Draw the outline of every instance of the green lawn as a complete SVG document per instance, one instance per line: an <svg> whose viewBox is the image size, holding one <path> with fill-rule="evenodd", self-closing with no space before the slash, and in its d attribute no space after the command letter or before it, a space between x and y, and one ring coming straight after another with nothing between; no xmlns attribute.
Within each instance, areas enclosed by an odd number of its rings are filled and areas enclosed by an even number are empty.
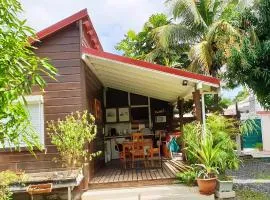
<svg viewBox="0 0 270 200"><path fill-rule="evenodd" d="M240 200L269 200L270 198L270 196L268 196L264 194L257 192L255 192L251 190L243 189L245 190L237 190L236 193L237 198L235 199Z"/></svg>
<svg viewBox="0 0 270 200"><path fill-rule="evenodd" d="M270 180L270 173L268 172L261 172L263 173L259 173L256 177L257 179L261 179Z"/></svg>

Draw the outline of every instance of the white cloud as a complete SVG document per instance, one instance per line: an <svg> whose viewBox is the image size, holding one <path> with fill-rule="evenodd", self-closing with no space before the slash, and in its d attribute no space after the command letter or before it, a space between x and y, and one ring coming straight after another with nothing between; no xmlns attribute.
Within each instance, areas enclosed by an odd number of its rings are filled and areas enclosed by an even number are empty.
<svg viewBox="0 0 270 200"><path fill-rule="evenodd" d="M122 39L124 35L129 29L140 30L144 23L153 13L165 11L164 0L75 0L40 0L36 1L30 0L21 0L25 11L25 16L27 19L30 26L34 27L37 31L41 30L58 21L84 8L87 8L91 19L95 27L105 51L115 51L114 46Z"/></svg>

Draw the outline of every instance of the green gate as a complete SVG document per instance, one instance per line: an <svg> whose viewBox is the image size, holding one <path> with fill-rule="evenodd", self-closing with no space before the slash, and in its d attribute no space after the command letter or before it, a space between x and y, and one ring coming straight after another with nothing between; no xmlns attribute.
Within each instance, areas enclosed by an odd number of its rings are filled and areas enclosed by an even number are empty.
<svg viewBox="0 0 270 200"><path fill-rule="evenodd" d="M245 148L255 148L256 143L262 143L262 136L261 123L261 119L253 119L253 120L257 126L253 128L256 130L246 132L243 134L242 141L242 147Z"/></svg>

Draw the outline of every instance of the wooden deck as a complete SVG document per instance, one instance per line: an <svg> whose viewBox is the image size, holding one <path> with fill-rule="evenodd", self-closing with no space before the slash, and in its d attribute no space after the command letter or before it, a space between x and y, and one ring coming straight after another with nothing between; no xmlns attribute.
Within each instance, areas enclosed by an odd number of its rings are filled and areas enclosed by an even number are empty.
<svg viewBox="0 0 270 200"><path fill-rule="evenodd" d="M163 184L174 183L176 180L176 174L187 169L188 167L184 165L181 161L177 161L163 160L163 169L159 168L155 169L148 168L134 169L123 169L117 164L115 162L109 163L94 176L90 182L90 188L97 188L116 187L133 186Z"/></svg>

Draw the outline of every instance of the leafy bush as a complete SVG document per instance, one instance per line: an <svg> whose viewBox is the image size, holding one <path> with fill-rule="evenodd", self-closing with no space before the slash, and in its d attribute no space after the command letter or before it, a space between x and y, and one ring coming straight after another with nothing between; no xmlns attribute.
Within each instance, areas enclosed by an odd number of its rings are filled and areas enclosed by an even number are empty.
<svg viewBox="0 0 270 200"><path fill-rule="evenodd" d="M184 128L183 140L185 144L186 150L186 156L189 164L196 164L200 169L200 175L203 177L207 177L216 172L225 173L225 169L238 169L239 165L239 159L234 150L236 149L236 143L234 140L235 136L239 133L238 124L232 119L228 119L222 116L214 114L207 118L206 123L206 137L204 138L201 137L202 129L201 125L197 122L193 122L185 125Z"/></svg>
<svg viewBox="0 0 270 200"><path fill-rule="evenodd" d="M200 124L196 122L191 122L193 123L189 123L184 126L184 133L185 134L181 135L181 139L182 139L185 145L185 147L184 151L186 155L187 160L189 164L193 164L197 163L197 159L193 154L186 150L188 149L192 151L194 146L199 143L202 131L202 128Z"/></svg>
<svg viewBox="0 0 270 200"><path fill-rule="evenodd" d="M196 166L197 166L198 177L207 179L210 178L215 177L218 173L218 168L221 164L223 161L221 158L222 149L220 148L223 144L224 141L221 141L215 145L212 134L207 133L205 138L200 138L198 143L192 143L189 145L188 152L194 156L197 160Z"/></svg>
<svg viewBox="0 0 270 200"><path fill-rule="evenodd" d="M12 192L10 191L8 186L13 183L18 182L16 183L21 183L21 182L26 180L27 178L28 177L24 174L23 174L19 176L14 172L7 170L8 171L4 171L0 172L0 200L11 200L12 198Z"/></svg>
<svg viewBox="0 0 270 200"><path fill-rule="evenodd" d="M66 116L64 120L58 120L57 122L53 121L48 122L48 133L51 138L51 142L56 146L60 154L60 159L64 166L72 168L81 166L83 162L85 162L100 154L100 152L92 153L89 152L87 146L87 142L89 143L94 140L96 135L96 131L95 118L90 114L86 111L82 112L77 111L75 114L71 114ZM57 161L57 159L54 160Z"/></svg>
<svg viewBox="0 0 270 200"><path fill-rule="evenodd" d="M197 176L195 171L193 170L195 169L190 169L190 170L182 172L180 172L177 174L177 178L181 181L180 182L185 184L189 186L194 186L196 183L196 176Z"/></svg>
<svg viewBox="0 0 270 200"><path fill-rule="evenodd" d="M239 168L239 164L240 162L238 157L235 151L237 148L237 144L235 139L238 134L240 134L239 128L239 124L236 120L219 115L215 114L207 117L206 123L207 129L213 137L214 144L217 144L223 141L220 147L221 151L220 156L222 160L222 161L218 167L220 173L225 173L225 170L228 169L235 170Z"/></svg>
<svg viewBox="0 0 270 200"><path fill-rule="evenodd" d="M255 148L256 148L260 150L264 149L263 148L263 144L261 143L257 143L255 144Z"/></svg>

